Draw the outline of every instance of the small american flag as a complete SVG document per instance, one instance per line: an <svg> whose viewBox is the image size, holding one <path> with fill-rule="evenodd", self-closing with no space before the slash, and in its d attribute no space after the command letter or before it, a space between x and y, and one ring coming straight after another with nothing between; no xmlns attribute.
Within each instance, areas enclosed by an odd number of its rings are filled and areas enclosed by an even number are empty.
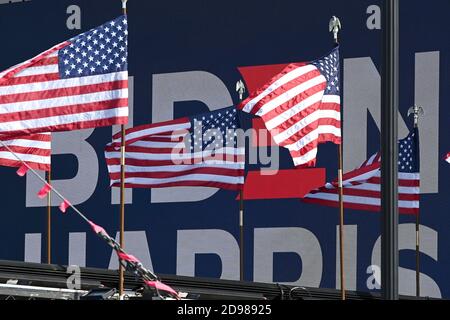
<svg viewBox="0 0 450 320"><path fill-rule="evenodd" d="M127 60L127 19L125 15L59 44L33 58L0 73L0 133L11 135L21 135L39 132L64 131L126 123L128 118L128 83Z"/></svg>
<svg viewBox="0 0 450 320"><path fill-rule="evenodd" d="M445 159L449 164L450 162L450 151L449 153L447 153L446 157L445 155Z"/></svg>
<svg viewBox="0 0 450 320"><path fill-rule="evenodd" d="M261 117L274 140L277 144L288 149L296 166L314 166L316 162L317 148L318 144L326 142L341 143L340 105L339 49L337 46L331 53L319 59L309 63L291 63L281 73L274 77L271 81L244 100L238 107L244 111Z"/></svg>
<svg viewBox="0 0 450 320"><path fill-rule="evenodd" d="M30 167L37 170L49 171L51 162L51 133L41 133L22 136L17 136L12 139L5 137L0 137L0 139ZM4 146L0 146L0 165L12 167L21 167L22 163Z"/></svg>
<svg viewBox="0 0 450 320"><path fill-rule="evenodd" d="M125 139L126 144L125 161L125 188L155 188L181 186L199 186L214 187L232 190L240 190L244 182L245 147L240 145L236 130L239 126L237 112L234 106L190 117L186 117L170 121L135 127L127 129ZM105 156L111 181L111 186L120 186L120 147L121 135L119 133L113 136L113 141L105 147Z"/></svg>
<svg viewBox="0 0 450 320"><path fill-rule="evenodd" d="M380 154L378 153L371 157L357 169L344 175L343 179L344 207L358 210L377 211L381 211L381 185ZM399 187L398 191L399 195L399 213L404 214L419 214L420 187L418 130L414 129L406 138L399 141L399 161L398 165L399 177ZM309 203L314 203L329 206L337 207L339 203L337 182L332 182L306 195L303 201Z"/></svg>

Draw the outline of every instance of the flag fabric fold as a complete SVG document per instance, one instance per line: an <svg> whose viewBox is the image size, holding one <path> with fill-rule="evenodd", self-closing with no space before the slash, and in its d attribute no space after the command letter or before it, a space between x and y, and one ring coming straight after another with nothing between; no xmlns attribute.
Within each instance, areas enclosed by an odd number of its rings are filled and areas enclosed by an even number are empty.
<svg viewBox="0 0 450 320"><path fill-rule="evenodd" d="M125 188L154 188L184 186L195 186L214 187L232 190L240 190L244 182L245 148L239 141L236 129L240 128L236 108L231 107L193 116L127 129L125 137L126 144L125 163ZM105 156L111 181L111 186L120 187L120 168L121 160L120 145L121 135L119 133L113 136L113 141L105 147Z"/></svg>
<svg viewBox="0 0 450 320"><path fill-rule="evenodd" d="M303 167L315 166L318 144L326 142L341 143L340 87L339 52L338 46L327 55L317 60L306 63L291 63L268 83L245 99L238 107L243 111L261 117L276 143L289 150L295 165Z"/></svg>
<svg viewBox="0 0 450 320"><path fill-rule="evenodd" d="M28 135L16 136L12 138L5 136L0 136L0 139L13 152L17 154L29 167L33 169L46 171L50 170L51 160L51 133L39 133ZM24 174L29 170L5 147L1 145L0 148L0 165L20 168L24 169L17 172L19 175Z"/></svg>
<svg viewBox="0 0 450 320"><path fill-rule="evenodd" d="M371 157L358 168L348 173L343 176L344 207L350 209L370 211L381 211L381 157L379 152ZM399 213L404 214L419 214L420 189L419 135L416 127L406 138L399 141L399 161L398 165L399 177ZM309 203L313 203L328 206L339 207L338 185L335 181L307 194L302 201Z"/></svg>
<svg viewBox="0 0 450 320"><path fill-rule="evenodd" d="M64 131L126 123L128 118L128 83L127 60L127 20L125 15L59 44L29 60L19 64L0 73L0 134L19 135L41 132Z"/></svg>

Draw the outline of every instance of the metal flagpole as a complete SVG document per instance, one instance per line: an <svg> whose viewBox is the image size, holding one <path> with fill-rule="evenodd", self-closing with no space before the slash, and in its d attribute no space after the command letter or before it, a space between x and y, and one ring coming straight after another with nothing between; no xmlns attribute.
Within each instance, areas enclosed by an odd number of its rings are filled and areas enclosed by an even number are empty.
<svg viewBox="0 0 450 320"><path fill-rule="evenodd" d="M343 165L342 142L343 137L342 132L342 118L341 120L341 142L338 146L338 160L339 164L338 175L339 205L339 245L340 267L340 277L341 299L346 300L345 276L344 263L344 215L343 192ZM329 23L329 31L334 33L333 34L335 45L339 45L338 34L341 28L341 23L338 17L333 16Z"/></svg>
<svg viewBox="0 0 450 320"><path fill-rule="evenodd" d="M399 0L385 0L383 11L383 54L382 87L381 132L381 204L382 211L381 220L381 274L382 298L389 300L399 300L399 279L398 274L399 262L398 239L398 224L399 220L398 213L398 116L399 94Z"/></svg>
<svg viewBox="0 0 450 320"><path fill-rule="evenodd" d="M50 190L47 195L47 263L51 265L51 193L52 191ZM47 173L47 179L46 179L48 184L51 185L52 180L51 179L51 164L50 167Z"/></svg>
<svg viewBox="0 0 450 320"><path fill-rule="evenodd" d="M120 238L119 243L122 248L125 246L124 239L125 210L125 125L121 124L121 172L120 195ZM119 263L119 296L122 297L124 292L124 269L121 263ZM122 0L122 4L123 14L126 15L127 13L127 0Z"/></svg>
<svg viewBox="0 0 450 320"><path fill-rule="evenodd" d="M239 216L240 238L240 281L244 281L244 193L242 188L239 193ZM242 101L243 99L243 95L245 92L245 86L241 79L236 84L236 91L238 92L239 96L239 100ZM241 122L241 126L242 128L242 124Z"/></svg>
<svg viewBox="0 0 450 320"><path fill-rule="evenodd" d="M415 227L416 231L416 296L420 298L420 216L418 212L416 215ZM408 110L408 116L413 115L414 115L414 128L418 128L418 123L419 117L424 115L424 111L422 107L415 105L416 106L412 107ZM420 173L420 169L419 167L419 171Z"/></svg>

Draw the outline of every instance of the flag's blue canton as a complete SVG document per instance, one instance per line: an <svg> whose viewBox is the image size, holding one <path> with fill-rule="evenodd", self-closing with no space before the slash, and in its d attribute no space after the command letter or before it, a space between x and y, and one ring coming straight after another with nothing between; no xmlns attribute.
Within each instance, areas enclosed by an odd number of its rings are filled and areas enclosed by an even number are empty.
<svg viewBox="0 0 450 320"><path fill-rule="evenodd" d="M419 164L417 151L418 131L414 129L405 139L399 140L398 144L399 148L398 168L399 172L403 172L410 173L419 172L418 168Z"/></svg>
<svg viewBox="0 0 450 320"><path fill-rule="evenodd" d="M209 146L209 148L236 147L237 143L237 135L235 131L239 127L239 120L236 109L234 106L190 117L191 125L190 136L189 141L191 145L191 150L200 150L200 145L202 150Z"/></svg>
<svg viewBox="0 0 450 320"><path fill-rule="evenodd" d="M123 71L127 70L127 37L128 33L127 28L127 20L126 16L122 16L116 19L75 37L68 41L72 43L59 51L59 71L61 78L69 78L104 74Z"/></svg>
<svg viewBox="0 0 450 320"><path fill-rule="evenodd" d="M335 48L330 54L320 59L316 60L310 63L318 68L327 81L327 86L324 93L326 95L340 95L340 70L339 53L339 49Z"/></svg>

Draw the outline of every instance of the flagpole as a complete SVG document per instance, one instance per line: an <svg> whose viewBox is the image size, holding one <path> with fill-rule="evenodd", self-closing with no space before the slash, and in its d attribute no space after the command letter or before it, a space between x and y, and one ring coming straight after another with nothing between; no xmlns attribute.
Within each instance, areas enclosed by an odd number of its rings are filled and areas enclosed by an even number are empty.
<svg viewBox="0 0 450 320"><path fill-rule="evenodd" d="M340 224L339 233L339 239L340 261L340 275L341 295L341 299L346 300L345 276L344 263L344 215L343 192L342 179L343 166L342 147L342 143L338 147L339 166L338 173L339 179L338 177L339 191L339 226Z"/></svg>
<svg viewBox="0 0 450 320"><path fill-rule="evenodd" d="M47 264L51 264L51 214L51 189L47 195ZM51 178L51 164L47 173L47 182L50 186L52 181Z"/></svg>
<svg viewBox="0 0 450 320"><path fill-rule="evenodd" d="M120 194L120 236L119 243L122 248L126 247L125 246L124 236L125 214L125 126L123 123L121 126L121 171ZM124 291L124 269L121 263L119 263L119 293L120 299L123 295ZM122 0L122 4L123 14L126 15L127 13L127 0Z"/></svg>
<svg viewBox="0 0 450 320"><path fill-rule="evenodd" d="M416 215L415 224L415 229L416 233L415 237L416 243L416 296L420 298L420 218L419 211ZM412 107L408 110L408 115L409 117L412 113L414 116L414 128L418 129L418 124L419 116L422 116L424 113L423 108L419 106L415 105L416 106ZM416 155L416 157L417 157L421 155ZM420 169L419 167L419 171L420 173Z"/></svg>
<svg viewBox="0 0 450 320"><path fill-rule="evenodd" d="M242 188L239 192L239 218L240 240L240 281L244 281L244 256L245 258L244 251L244 193ZM245 86L241 79L236 84L236 91L238 92L239 96L240 103L243 99L243 95L245 91ZM241 124L241 128L242 126L242 122L240 118Z"/></svg>
<svg viewBox="0 0 450 320"><path fill-rule="evenodd" d="M420 222L419 213L417 213L416 216L416 297L420 297Z"/></svg>
<svg viewBox="0 0 450 320"><path fill-rule="evenodd" d="M124 235L125 213L125 126L121 124L121 170L120 193L120 238L119 242L121 247L124 248L125 245L124 240ZM123 296L124 288L124 271L121 263L119 266L119 278L120 276L119 285L119 292L121 298Z"/></svg>
<svg viewBox="0 0 450 320"><path fill-rule="evenodd" d="M342 129L342 119L341 121L341 142L338 146L338 179L339 201L339 245L340 267L340 276L341 298L342 300L346 300L345 276L344 263L344 214L343 191L343 161L342 144L343 140ZM329 23L329 31L333 32L334 40L335 45L339 45L338 34L341 28L341 24L339 18L333 16Z"/></svg>

